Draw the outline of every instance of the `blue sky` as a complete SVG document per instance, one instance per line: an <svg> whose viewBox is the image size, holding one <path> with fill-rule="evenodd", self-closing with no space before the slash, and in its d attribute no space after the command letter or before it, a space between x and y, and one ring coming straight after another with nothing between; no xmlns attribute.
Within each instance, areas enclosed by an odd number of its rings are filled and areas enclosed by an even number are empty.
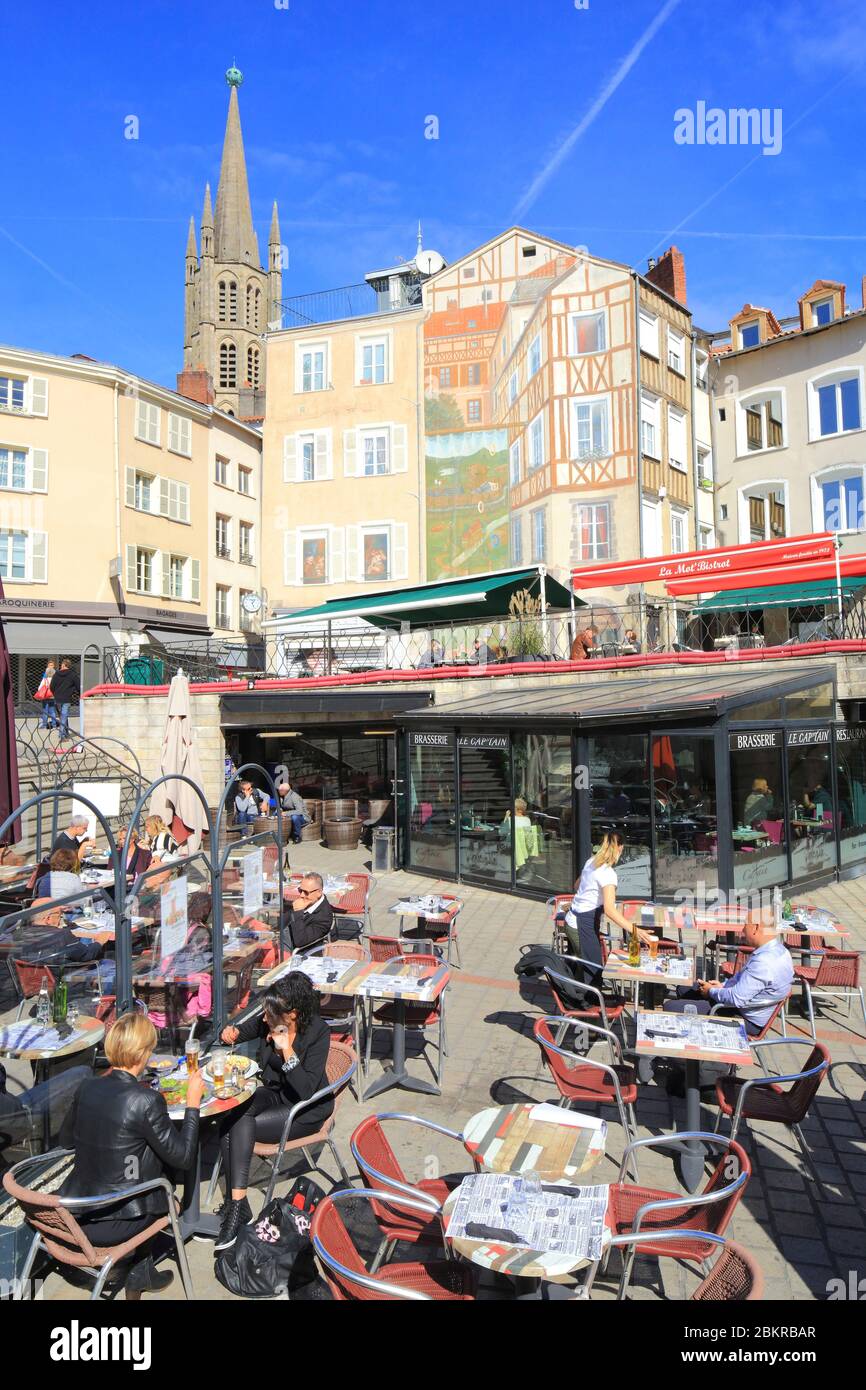
<svg viewBox="0 0 866 1390"><path fill-rule="evenodd" d="M188 218L200 214L204 182L217 180L228 93L223 74L234 58L246 76L240 95L254 215L263 251L274 197L290 259L285 295L359 281L367 270L414 252L417 219L423 220L425 243L452 259L515 222L638 267L674 240L686 254L690 306L702 327L719 328L747 299L792 314L798 296L819 277L843 280L857 308L866 261L864 138L866 35L855 0L714 7L688 0L592 0L580 11L571 0L448 0L407 5L389 0L267 0L147 0L138 7L92 0L85 7L45 0L38 6L4 7L0 23L6 94L0 220L0 341L60 353L84 352L171 385L181 363L183 262ZM782 108L783 143L776 157L744 146L684 146L674 143L674 111L703 101L709 106ZM439 140L424 139L426 116L439 118ZM139 140L124 139L124 119L139 118Z"/></svg>

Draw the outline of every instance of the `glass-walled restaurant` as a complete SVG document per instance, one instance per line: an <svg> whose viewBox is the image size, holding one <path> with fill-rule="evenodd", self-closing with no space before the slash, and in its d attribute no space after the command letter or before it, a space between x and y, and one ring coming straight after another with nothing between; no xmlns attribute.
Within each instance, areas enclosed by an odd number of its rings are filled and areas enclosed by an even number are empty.
<svg viewBox="0 0 866 1390"><path fill-rule="evenodd" d="M621 831L626 847L618 869L619 896L666 900L702 881L706 889L745 894L787 885L806 885L866 869L866 726L839 720L833 667L810 666L776 676L754 669L684 675L494 691L453 705L403 715L397 787L401 863L414 871L536 897L567 891L606 829Z"/></svg>

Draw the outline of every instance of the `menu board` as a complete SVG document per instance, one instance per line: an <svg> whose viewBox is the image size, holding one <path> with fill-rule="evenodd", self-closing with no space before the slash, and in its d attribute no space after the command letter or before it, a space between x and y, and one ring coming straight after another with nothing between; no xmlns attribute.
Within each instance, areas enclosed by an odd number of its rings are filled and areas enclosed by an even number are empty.
<svg viewBox="0 0 866 1390"><path fill-rule="evenodd" d="M263 869L263 848L260 847L249 852L243 859L243 905L245 917L249 917L260 911L263 905L264 878Z"/></svg>
<svg viewBox="0 0 866 1390"><path fill-rule="evenodd" d="M178 876L160 889L160 923L161 929L160 952L162 959L169 957L184 946L188 932L188 879L184 876Z"/></svg>

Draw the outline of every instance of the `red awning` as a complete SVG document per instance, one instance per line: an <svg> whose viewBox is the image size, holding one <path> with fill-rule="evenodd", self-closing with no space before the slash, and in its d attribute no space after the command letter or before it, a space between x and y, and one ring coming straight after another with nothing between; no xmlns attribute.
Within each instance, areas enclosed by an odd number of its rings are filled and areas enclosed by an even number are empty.
<svg viewBox="0 0 866 1390"><path fill-rule="evenodd" d="M632 584L686 580L696 577L704 581L697 588L708 591L721 587L717 579L727 573L747 571L770 565L805 565L813 561L834 559L834 534L827 532L794 537L784 537L763 542L690 552L650 559L624 561L573 569L571 577L574 589Z"/></svg>
<svg viewBox="0 0 866 1390"><path fill-rule="evenodd" d="M768 587L788 584L794 581L799 585L815 580L834 580L837 572L835 560L820 560L810 563L801 563L794 569L788 564L776 564L728 573L705 575L666 581L666 588L671 595L678 596L701 592L711 592ZM866 554L839 557L839 573L842 578L863 574L866 570Z"/></svg>

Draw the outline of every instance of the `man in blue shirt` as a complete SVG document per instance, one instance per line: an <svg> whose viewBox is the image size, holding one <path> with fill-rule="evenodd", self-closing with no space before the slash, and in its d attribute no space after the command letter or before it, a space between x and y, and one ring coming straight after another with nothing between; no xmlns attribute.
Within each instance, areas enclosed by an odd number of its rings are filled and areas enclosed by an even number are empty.
<svg viewBox="0 0 866 1390"><path fill-rule="evenodd" d="M720 1012L739 1015L743 1018L748 1034L753 1037L762 1031L779 1001L789 998L794 976L793 960L776 929L772 912L766 911L751 915L742 930L743 944L753 948L744 966L726 981L698 981L694 988L679 986L676 998L665 1001L664 1010L670 1012L683 1012L688 1003L694 1004L699 1013L708 1013L717 1005L725 1006Z"/></svg>

